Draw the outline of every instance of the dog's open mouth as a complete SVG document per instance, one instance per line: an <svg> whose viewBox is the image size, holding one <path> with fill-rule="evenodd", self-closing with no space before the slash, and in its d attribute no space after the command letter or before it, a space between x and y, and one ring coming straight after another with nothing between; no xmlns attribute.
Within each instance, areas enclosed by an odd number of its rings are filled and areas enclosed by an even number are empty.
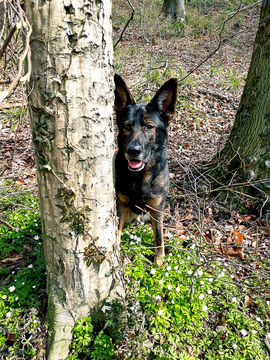
<svg viewBox="0 0 270 360"><path fill-rule="evenodd" d="M144 167L144 162L139 160L128 160L129 169L134 171L138 171L143 169Z"/></svg>

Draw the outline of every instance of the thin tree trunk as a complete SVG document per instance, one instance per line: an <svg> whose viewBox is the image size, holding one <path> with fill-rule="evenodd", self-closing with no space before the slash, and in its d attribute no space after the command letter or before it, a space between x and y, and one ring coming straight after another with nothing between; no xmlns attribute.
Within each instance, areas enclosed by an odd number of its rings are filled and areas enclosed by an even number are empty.
<svg viewBox="0 0 270 360"><path fill-rule="evenodd" d="M40 208L42 221L44 250L47 272L48 309L47 314L49 333L47 348L48 359L65 359L69 352L73 327L78 319L89 315L96 320L98 311L108 296L113 298L124 294L120 278L114 269L119 265L114 246L116 242L116 222L113 177L114 140L112 115L114 96L112 38L111 29L111 1L107 0L92 2L81 0L68 0L34 1L26 0L27 14L33 29L31 40L32 62L32 76L29 100L35 155L38 173Z"/></svg>
<svg viewBox="0 0 270 360"><path fill-rule="evenodd" d="M171 16L174 21L181 21L181 22L185 21L186 17L185 6L184 0L164 0L163 7L163 9L162 10L165 16Z"/></svg>

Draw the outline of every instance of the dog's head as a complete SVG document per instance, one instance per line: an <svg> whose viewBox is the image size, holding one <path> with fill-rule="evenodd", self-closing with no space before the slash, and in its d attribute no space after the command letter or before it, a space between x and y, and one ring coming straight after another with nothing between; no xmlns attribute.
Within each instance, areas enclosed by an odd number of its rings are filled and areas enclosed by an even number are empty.
<svg viewBox="0 0 270 360"><path fill-rule="evenodd" d="M153 165L154 159L158 159L157 154L165 150L167 142L167 129L170 121L174 115L177 95L177 79L173 78L167 81L157 92L149 104L136 103L122 78L116 74L114 79L116 87L115 90L115 109L117 117L117 124L119 129L118 142L119 152L122 152L128 163L129 170L134 171L141 171L148 163Z"/></svg>

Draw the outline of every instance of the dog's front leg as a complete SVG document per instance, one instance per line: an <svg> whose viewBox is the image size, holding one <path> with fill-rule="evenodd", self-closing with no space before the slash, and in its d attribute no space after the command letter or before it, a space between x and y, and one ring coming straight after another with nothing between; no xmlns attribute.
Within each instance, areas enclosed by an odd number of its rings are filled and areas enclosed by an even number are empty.
<svg viewBox="0 0 270 360"><path fill-rule="evenodd" d="M120 245L121 238L122 234L122 231L124 226L128 211L128 207L124 206L122 202L118 200L117 203L117 211L119 220L118 237L118 244Z"/></svg>
<svg viewBox="0 0 270 360"><path fill-rule="evenodd" d="M154 210L150 210L151 219L152 227L154 232L155 244L155 259L157 266L161 266L162 264L162 258L163 258L165 254L164 250L163 231L163 221L164 215L163 211L159 211L152 209Z"/></svg>

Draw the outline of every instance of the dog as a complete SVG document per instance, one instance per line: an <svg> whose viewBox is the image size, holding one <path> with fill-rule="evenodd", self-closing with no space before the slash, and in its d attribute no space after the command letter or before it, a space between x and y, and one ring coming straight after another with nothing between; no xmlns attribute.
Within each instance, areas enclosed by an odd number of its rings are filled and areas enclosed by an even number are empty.
<svg viewBox="0 0 270 360"><path fill-rule="evenodd" d="M148 211L150 212L150 217L155 239L155 259L158 266L162 264L162 259L164 256L163 227L163 223L165 204L169 188L169 175L168 164L166 156L168 129L169 124L175 113L175 109L177 96L177 79L173 78L167 81L156 93L152 99L148 104L142 103L136 103L123 79L119 75L115 74L115 104L116 120L119 131L118 138L118 150L115 160L115 184L117 203L117 212L119 219L118 241L120 245L120 241L123 227L126 221L129 222Z"/></svg>

